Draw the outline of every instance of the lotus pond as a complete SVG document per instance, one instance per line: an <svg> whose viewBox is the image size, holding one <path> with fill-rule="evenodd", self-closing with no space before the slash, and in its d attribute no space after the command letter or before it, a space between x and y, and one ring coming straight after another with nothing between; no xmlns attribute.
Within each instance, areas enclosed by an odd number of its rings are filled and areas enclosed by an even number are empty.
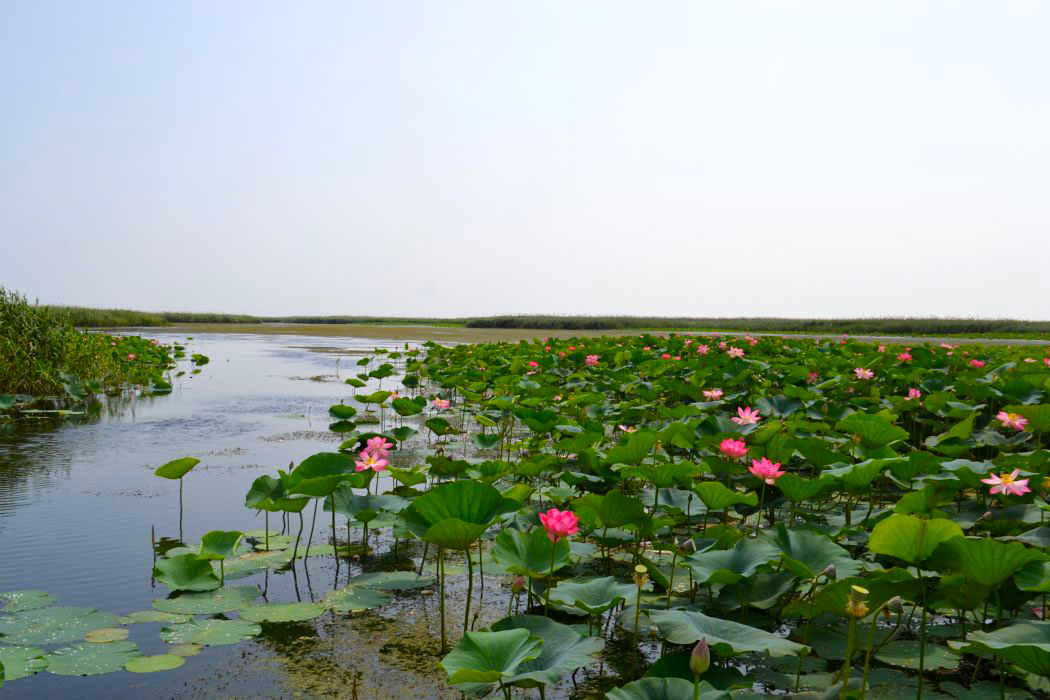
<svg viewBox="0 0 1050 700"><path fill-rule="evenodd" d="M656 335L443 346L321 338L204 335L186 343L198 374L174 368L154 388L91 401L59 419L17 413L0 426L0 635L1 693L13 697L134 697L563 698L937 698L1046 697L1050 686L1050 622L1043 621L1050 570L1047 491L1050 487L1050 364L1045 347L883 346L853 341Z"/></svg>

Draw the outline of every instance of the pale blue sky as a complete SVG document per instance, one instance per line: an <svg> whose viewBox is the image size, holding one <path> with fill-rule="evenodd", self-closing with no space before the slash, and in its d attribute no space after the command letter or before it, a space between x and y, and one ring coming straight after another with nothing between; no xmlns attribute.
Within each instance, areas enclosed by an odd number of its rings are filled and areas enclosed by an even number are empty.
<svg viewBox="0 0 1050 700"><path fill-rule="evenodd" d="M973 0L870 2L529 0L322 2L139 2L11 0L0 5L0 282L49 303L275 314L306 313L461 315L518 312L819 316L900 314L1050 318L1050 3Z"/></svg>

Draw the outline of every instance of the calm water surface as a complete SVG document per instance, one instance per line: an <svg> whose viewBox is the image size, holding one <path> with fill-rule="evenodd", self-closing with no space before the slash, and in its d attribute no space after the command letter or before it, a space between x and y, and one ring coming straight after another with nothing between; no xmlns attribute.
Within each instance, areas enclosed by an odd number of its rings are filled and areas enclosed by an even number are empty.
<svg viewBox="0 0 1050 700"><path fill-rule="evenodd" d="M188 350L212 358L199 374L176 377L171 395L108 401L95 416L54 421L19 421L0 429L0 590L40 589L59 597L58 605L88 606L120 614L151 609L151 600L168 595L166 586L151 586L151 526L159 537L179 538L178 483L153 476L152 469L172 459L190 454L203 460L184 480L183 542L193 544L208 530L261 529L264 521L242 505L251 481L322 450L334 450L340 440L328 430L330 404L350 399L352 388L341 381L358 370L354 362L374 347L403 347L403 342L350 338L207 334L188 340ZM117 673L73 678L44 673L5 684L0 691L4 698L223 697L333 697L345 694L355 675L378 669L378 648L410 633L390 623L428 625L433 609L418 593L383 609L384 617L336 619L330 614L314 623L265 625L263 636L238 645L208 648L175 671L150 674ZM309 560L309 571L260 574L234 583L266 585L270 601L316 600L333 586L333 559L319 556ZM371 688L360 697L445 697L443 686L430 677L431 663L422 679L401 668L364 680ZM134 624L129 638L146 654L165 653L157 624ZM330 530L320 516L315 541L329 542ZM169 342L186 338L163 333L142 333ZM329 679L314 683L318 667ZM344 349L346 353L318 352L317 348ZM308 656L321 666L304 663ZM349 661L332 660L342 653Z"/></svg>

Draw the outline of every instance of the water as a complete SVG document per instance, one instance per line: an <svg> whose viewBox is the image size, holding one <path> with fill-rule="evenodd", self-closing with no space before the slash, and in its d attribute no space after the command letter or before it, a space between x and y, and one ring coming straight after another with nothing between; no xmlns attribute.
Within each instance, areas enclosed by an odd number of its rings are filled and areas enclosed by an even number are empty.
<svg viewBox="0 0 1050 700"><path fill-rule="evenodd" d="M340 438L328 431L328 406L350 400L353 389L341 381L359 370L354 362L375 347L404 347L402 342L353 338L208 334L193 337L187 350L208 355L212 361L194 376L188 363L179 363L188 373L174 380L175 392L164 397L133 396L107 402L96 415L59 421L18 421L0 429L0 590L39 589L59 597L58 604L93 607L119 614L151 609L151 600L168 595L166 586L151 586L151 527L158 537L179 538L178 482L155 478L152 469L174 458L191 455L203 460L184 480L183 542L194 543L208 530L262 529L264 519L242 505L251 481L320 451L335 450ZM150 674L113 673L89 677L66 677L45 673L5 684L0 691L4 698L223 697L323 696L348 688L355 674L377 670L374 645L386 637L409 634L389 620L428 627L434 606L426 596L404 596L378 613L346 617L327 615L316 623L265 625L262 637L237 645L208 648L175 671ZM308 583L301 563L294 578L288 572L260 574L234 583L266 585L270 601L316 600L333 586L333 559L310 558ZM446 697L442 680L430 665L416 674L387 668L382 678L364 679L371 689L360 697ZM157 624L134 624L129 638L146 654L165 653ZM331 685L311 688L313 672L303 659L330 659L324 670ZM316 542L329 542L328 519L319 517ZM162 333L143 333L167 342L186 338ZM339 585L344 585L348 565L344 562ZM271 516L271 529L279 527L279 517ZM330 661L340 651L350 658ZM401 557L413 553L403 544Z"/></svg>

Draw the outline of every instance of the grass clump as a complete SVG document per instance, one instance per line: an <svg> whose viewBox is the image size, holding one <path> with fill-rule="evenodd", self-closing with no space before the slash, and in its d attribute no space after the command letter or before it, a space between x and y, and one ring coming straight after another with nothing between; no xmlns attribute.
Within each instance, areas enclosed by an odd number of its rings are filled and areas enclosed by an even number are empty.
<svg viewBox="0 0 1050 700"><path fill-rule="evenodd" d="M154 342L137 337L115 337L99 334L84 334L77 330L70 315L60 308L31 304L24 295L0 287L0 393L36 396L60 394L72 384L89 383L88 388L98 389L130 383L147 383L161 376L172 362L168 349Z"/></svg>

